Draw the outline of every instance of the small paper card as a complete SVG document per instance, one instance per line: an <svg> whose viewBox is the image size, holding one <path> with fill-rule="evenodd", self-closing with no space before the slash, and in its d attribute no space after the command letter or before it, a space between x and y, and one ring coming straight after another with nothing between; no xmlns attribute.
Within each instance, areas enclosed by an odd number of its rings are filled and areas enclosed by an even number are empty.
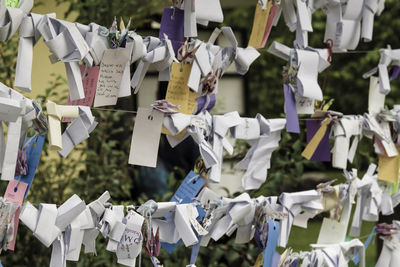
<svg viewBox="0 0 400 267"><path fill-rule="evenodd" d="M310 161L326 162L330 162L331 160L330 146L329 137L329 131L326 131L322 139L316 149L314 153L310 159ZM307 136L307 143L309 143L317 132L321 125L321 120L306 120Z"/></svg>
<svg viewBox="0 0 400 267"><path fill-rule="evenodd" d="M139 108L138 111L133 131L131 145L129 159L129 164L136 165L151 167L155 168L157 165L158 150L159 146L161 131L164 115L163 113L157 110L146 108Z"/></svg>
<svg viewBox="0 0 400 267"><path fill-rule="evenodd" d="M165 8L161 20L161 24L159 34L159 39L163 40L165 33L170 41L171 39L172 44L175 54L177 54L179 48L180 48L183 37L184 29L184 10L176 8Z"/></svg>
<svg viewBox="0 0 400 267"><path fill-rule="evenodd" d="M398 183L399 181L399 157L397 156L393 157L389 157L382 155L379 156L378 173L378 179L380 180L389 182L394 183Z"/></svg>
<svg viewBox="0 0 400 267"><path fill-rule="evenodd" d="M332 119L328 118L322 122L322 123L305 148L301 155L307 159L310 160L319 146L326 133L330 133L327 130L328 126Z"/></svg>
<svg viewBox="0 0 400 267"><path fill-rule="evenodd" d="M18 209L15 213L14 218L14 236L12 240L8 243L8 245L7 249L12 250L14 250L19 221L19 216L21 211L21 207L28 184L27 186L27 184L23 182L19 182L15 180L11 180L8 185L4 197L6 201L14 203L18 205Z"/></svg>
<svg viewBox="0 0 400 267"><path fill-rule="evenodd" d="M119 48L117 49L108 49L104 51L103 57L101 62L100 67L98 78L94 103L94 107L97 107L111 105L115 105L117 102L121 83L123 74L125 70L127 64L130 58L130 53L131 51L127 48Z"/></svg>
<svg viewBox="0 0 400 267"><path fill-rule="evenodd" d="M264 251L264 258L263 267L272 267L272 265L274 257L275 252L276 254L276 249L279 237L280 229L280 222L269 219L268 222L268 238L266 247Z"/></svg>
<svg viewBox="0 0 400 267"><path fill-rule="evenodd" d="M342 237L345 236L346 230L346 225L337 221L328 218L324 218L322 224L320 232L318 238L317 244L335 244L343 242Z"/></svg>
<svg viewBox="0 0 400 267"><path fill-rule="evenodd" d="M192 91L187 85L192 66L191 64L184 64L173 62L171 70L171 79L169 82L166 95L166 100L172 104L180 106L179 112L185 114L193 114L195 110L197 103L196 99L200 96L198 93ZM171 135L170 133L163 127L162 133ZM178 138L182 138L184 131L182 133L178 134Z"/></svg>

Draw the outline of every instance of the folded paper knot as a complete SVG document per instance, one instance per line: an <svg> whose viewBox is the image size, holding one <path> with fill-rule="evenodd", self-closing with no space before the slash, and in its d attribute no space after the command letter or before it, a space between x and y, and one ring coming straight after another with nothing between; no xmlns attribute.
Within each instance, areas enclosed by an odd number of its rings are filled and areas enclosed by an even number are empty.
<svg viewBox="0 0 400 267"><path fill-rule="evenodd" d="M142 215L146 217L150 217L156 212L158 208L158 203L153 200L149 200L143 204L139 207L137 211L142 214Z"/></svg>
<svg viewBox="0 0 400 267"><path fill-rule="evenodd" d="M13 36L20 26L25 16L29 13L33 6L33 0L21 0L17 6L6 6L6 0L0 0L0 42L4 42L8 40Z"/></svg>

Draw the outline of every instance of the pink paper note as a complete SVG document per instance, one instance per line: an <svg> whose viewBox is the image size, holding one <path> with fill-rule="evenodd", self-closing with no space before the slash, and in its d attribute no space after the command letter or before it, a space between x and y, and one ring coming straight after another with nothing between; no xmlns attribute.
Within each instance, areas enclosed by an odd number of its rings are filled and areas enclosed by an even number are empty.
<svg viewBox="0 0 400 267"><path fill-rule="evenodd" d="M84 89L85 97L85 98L79 100L71 101L69 95L68 98L67 105L76 105L87 106L91 107L93 103L97 85L99 70L100 66L93 66L95 67L88 68L88 71L87 76L83 77L84 75L85 70L86 66L82 65L80 67L81 74L83 78L82 81ZM73 118L63 118L62 121L65 122L71 122Z"/></svg>
<svg viewBox="0 0 400 267"><path fill-rule="evenodd" d="M11 180L8 185L5 194L4 199L5 197L5 201L14 203L18 205L18 208L14 216L14 237L12 241L8 243L8 245L7 249L12 250L14 250L19 221L19 216L21 211L21 207L28 184L15 180Z"/></svg>

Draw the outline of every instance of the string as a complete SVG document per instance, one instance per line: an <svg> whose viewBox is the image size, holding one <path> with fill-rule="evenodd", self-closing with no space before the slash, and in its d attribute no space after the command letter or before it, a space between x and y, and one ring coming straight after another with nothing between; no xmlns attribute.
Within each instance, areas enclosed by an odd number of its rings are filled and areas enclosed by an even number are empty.
<svg viewBox="0 0 400 267"><path fill-rule="evenodd" d="M95 110L106 111L121 112L136 114L137 114L137 111L123 110L119 109L115 109L101 108L97 108L93 107L90 109Z"/></svg>

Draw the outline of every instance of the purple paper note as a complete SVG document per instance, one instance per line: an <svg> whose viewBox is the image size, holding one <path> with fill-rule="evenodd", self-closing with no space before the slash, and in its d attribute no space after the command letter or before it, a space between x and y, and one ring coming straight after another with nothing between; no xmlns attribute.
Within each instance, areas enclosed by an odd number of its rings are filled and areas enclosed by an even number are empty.
<svg viewBox="0 0 400 267"><path fill-rule="evenodd" d="M321 141L311 158L310 161L326 162L330 162L331 160L330 148L329 137L329 129L328 129L323 137ZM307 136L307 142L308 144L321 126L321 124L322 120L319 120L314 119L310 120L306 120Z"/></svg>
<svg viewBox="0 0 400 267"><path fill-rule="evenodd" d="M394 80L395 79L399 76L400 72L400 66L395 66L390 80Z"/></svg>
<svg viewBox="0 0 400 267"><path fill-rule="evenodd" d="M159 34L159 38L163 41L165 33L171 41L176 55L180 47L182 42L184 29L184 11L180 9L176 8L165 8L162 16L160 29Z"/></svg>
<svg viewBox="0 0 400 267"><path fill-rule="evenodd" d="M294 94L290 88L287 84L284 84L284 89L285 105L286 121L287 119L286 128L287 132L294 133L300 133L300 130L298 116L296 106L296 102Z"/></svg>

